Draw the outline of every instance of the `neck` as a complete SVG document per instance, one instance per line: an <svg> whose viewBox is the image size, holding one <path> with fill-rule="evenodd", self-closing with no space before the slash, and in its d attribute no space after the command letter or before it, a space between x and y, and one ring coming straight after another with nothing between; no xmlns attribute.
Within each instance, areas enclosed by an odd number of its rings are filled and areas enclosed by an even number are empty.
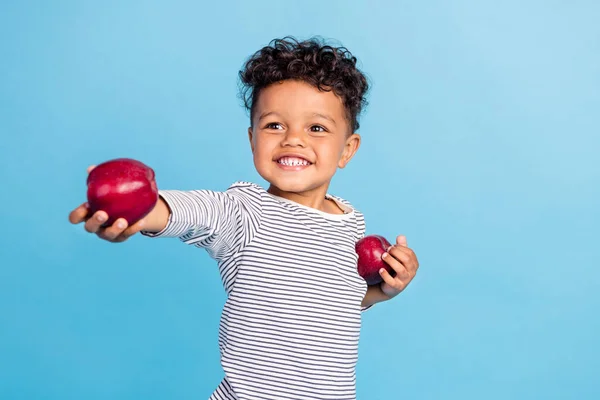
<svg viewBox="0 0 600 400"><path fill-rule="evenodd" d="M302 205L328 213L339 214L344 212L333 202L325 199L327 193L328 185L326 185L304 192L292 192L284 191L273 185L270 185L268 192L276 196L284 198Z"/></svg>

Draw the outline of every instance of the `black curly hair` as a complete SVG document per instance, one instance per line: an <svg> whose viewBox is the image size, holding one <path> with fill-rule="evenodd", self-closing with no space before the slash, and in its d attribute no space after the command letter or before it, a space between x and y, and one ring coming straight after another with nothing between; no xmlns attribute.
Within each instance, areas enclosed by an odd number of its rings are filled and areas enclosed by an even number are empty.
<svg viewBox="0 0 600 400"><path fill-rule="evenodd" d="M261 49L249 58L239 73L240 83L240 95L246 108L250 113L251 122L255 105L261 90L273 83L285 80L300 80L310 84L322 91L332 91L341 99L346 110L347 118L353 133L359 128L358 117L367 102L365 96L369 88L366 77L356 66L357 59L344 47L334 47L325 43L322 39L315 37L301 42L290 36L284 38L271 41L269 45Z"/></svg>

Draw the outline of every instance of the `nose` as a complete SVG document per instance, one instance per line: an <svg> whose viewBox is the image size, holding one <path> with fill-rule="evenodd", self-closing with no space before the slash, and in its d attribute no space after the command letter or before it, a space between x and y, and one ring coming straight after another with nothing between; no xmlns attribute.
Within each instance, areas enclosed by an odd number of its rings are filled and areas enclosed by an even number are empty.
<svg viewBox="0 0 600 400"><path fill-rule="evenodd" d="M283 148L284 147L306 147L305 138L305 134L302 129L294 128L289 128L286 132L281 144Z"/></svg>

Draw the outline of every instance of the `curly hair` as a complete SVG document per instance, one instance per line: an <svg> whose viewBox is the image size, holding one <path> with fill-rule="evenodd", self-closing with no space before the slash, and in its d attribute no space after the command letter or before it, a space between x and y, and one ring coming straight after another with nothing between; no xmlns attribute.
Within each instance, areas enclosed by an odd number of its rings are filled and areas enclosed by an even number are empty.
<svg viewBox="0 0 600 400"><path fill-rule="evenodd" d="M367 103L365 96L369 88L366 76L356 67L357 59L344 47L333 47L317 37L301 42L292 37L272 40L269 45L259 50L246 61L243 69L239 71L240 85L240 96L244 103L245 108L249 111L251 120L254 113L254 108L261 90L273 83L285 80L300 80L312 85L322 91L332 91L341 99L346 111L346 116L353 133L359 128L358 117Z"/></svg>

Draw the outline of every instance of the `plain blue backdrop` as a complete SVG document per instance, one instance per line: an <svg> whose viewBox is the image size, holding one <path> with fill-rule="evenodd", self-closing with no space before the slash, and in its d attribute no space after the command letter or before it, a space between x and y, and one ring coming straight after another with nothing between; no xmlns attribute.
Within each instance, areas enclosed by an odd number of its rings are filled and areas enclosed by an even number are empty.
<svg viewBox="0 0 600 400"><path fill-rule="evenodd" d="M404 233L422 262L418 276L402 295L365 313L358 371L358 399L600 399L600 233L600 24L600 3L593 1L292 1L213 1L3 1L0 7L0 220L0 399L205 399L221 380L217 341L218 318L225 298L214 262L204 252L172 240L137 237L122 245L106 243L67 222L68 211L85 200L86 166L118 156L136 157L155 168L160 188L225 190L236 179L264 183L253 169L246 133L248 118L237 97L237 72L247 57L276 37L317 35L338 40L355 54L373 83L369 106L362 119L363 146L349 167L337 175L330 192L349 199L366 214L368 231L392 238Z"/></svg>

